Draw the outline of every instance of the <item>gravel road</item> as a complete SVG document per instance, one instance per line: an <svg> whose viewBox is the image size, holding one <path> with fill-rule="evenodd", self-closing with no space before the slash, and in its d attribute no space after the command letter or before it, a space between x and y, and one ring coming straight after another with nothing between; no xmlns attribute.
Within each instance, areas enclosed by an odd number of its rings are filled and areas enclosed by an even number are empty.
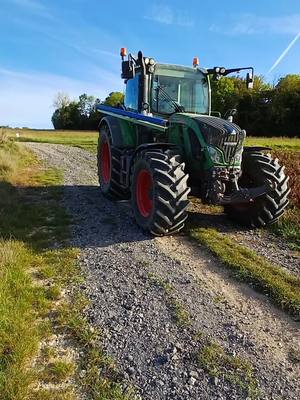
<svg viewBox="0 0 300 400"><path fill-rule="evenodd" d="M228 355L248 360L253 366L259 389L258 399L300 399L300 365L294 361L296 354L300 354L299 325L271 304L266 297L258 294L245 284L237 283L207 250L192 243L184 236L164 237L155 239L144 233L135 225L129 204L125 202L110 202L100 194L97 182L95 156L81 149L60 145L31 143L26 145L48 164L64 170L64 203L73 218L73 231L72 244L81 249L81 264L87 278L83 289L91 301L87 319L103 331L103 348L107 354L113 357L124 379L134 386L142 399L151 400L248 399L252 398L243 387L243 382L223 378L224 374L212 378L200 364L197 355L209 341L217 342ZM249 241L249 232L237 231L242 243ZM178 318L178 312L186 310L190 318ZM225 375L230 373L230 365L225 365Z"/></svg>

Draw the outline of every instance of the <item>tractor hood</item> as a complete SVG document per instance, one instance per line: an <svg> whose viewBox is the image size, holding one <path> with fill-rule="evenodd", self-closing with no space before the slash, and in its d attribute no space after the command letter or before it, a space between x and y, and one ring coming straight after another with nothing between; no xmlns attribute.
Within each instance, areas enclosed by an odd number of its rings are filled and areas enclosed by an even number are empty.
<svg viewBox="0 0 300 400"><path fill-rule="evenodd" d="M237 153L241 153L242 147L247 133L237 125L224 119L212 116L187 113L178 113L171 117L170 121L175 120L180 121L180 115L186 118L192 119L197 125L201 135L206 145L218 147L224 153L224 160L226 163L230 163Z"/></svg>
<svg viewBox="0 0 300 400"><path fill-rule="evenodd" d="M218 146L220 137L226 139L231 142L235 142L240 136L243 132L243 136L245 136L245 131L242 130L238 125L218 117L203 115L188 114L189 117L196 121L200 128L201 132L204 137L207 144L216 145Z"/></svg>
<svg viewBox="0 0 300 400"><path fill-rule="evenodd" d="M193 118L197 123L206 143L210 145L218 147L219 149L223 151L224 157L225 162L229 162L233 159L236 154L241 152L244 141L246 136L246 132L237 125L233 123L223 119L216 117L202 115L204 116L194 116Z"/></svg>

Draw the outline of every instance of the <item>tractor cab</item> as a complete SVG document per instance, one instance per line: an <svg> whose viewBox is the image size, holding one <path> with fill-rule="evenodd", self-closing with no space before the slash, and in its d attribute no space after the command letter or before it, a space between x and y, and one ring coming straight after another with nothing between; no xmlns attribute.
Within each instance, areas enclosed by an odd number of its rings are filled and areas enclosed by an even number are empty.
<svg viewBox="0 0 300 400"><path fill-rule="evenodd" d="M122 77L125 81L126 86L124 104L126 110L141 113L145 115L158 115L166 118L175 113L181 112L199 114L210 114L210 87L208 74L205 69L200 69L195 64L194 68L174 65L156 63L153 58L144 57L140 51L137 57L129 54L128 60L122 62Z"/></svg>
<svg viewBox="0 0 300 400"><path fill-rule="evenodd" d="M151 82L150 93L150 110L154 114L169 116L175 112L182 112L200 114L210 114L210 91L208 75L198 68L191 68L180 66L160 64L156 64Z"/></svg>
<svg viewBox="0 0 300 400"><path fill-rule="evenodd" d="M136 112L145 115L156 115L166 118L175 113L185 113L211 115L211 94L209 76L217 80L222 76L243 70L251 70L247 75L246 81L247 87L251 88L253 84L253 67L227 69L220 67L215 67L211 69L199 68L199 63L198 58L194 58L192 67L156 63L154 58L144 57L141 51L135 56L131 54L128 55L128 60L124 60L126 53L126 48L121 49L122 63L122 76L126 85L124 105L126 110Z"/></svg>

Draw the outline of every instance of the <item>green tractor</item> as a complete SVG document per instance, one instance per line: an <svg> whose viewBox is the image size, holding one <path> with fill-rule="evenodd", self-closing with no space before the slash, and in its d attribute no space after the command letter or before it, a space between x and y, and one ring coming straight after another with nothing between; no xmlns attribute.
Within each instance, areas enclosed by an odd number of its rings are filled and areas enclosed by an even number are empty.
<svg viewBox="0 0 300 400"><path fill-rule="evenodd" d="M193 63L193 67L188 67L156 63L153 58L145 57L140 50L136 57L131 54L125 59L127 49L121 48L122 74L126 87L124 103L117 108L101 105L96 108L103 114L99 126L98 169L100 188L103 194L113 199L130 199L137 225L155 235L172 234L181 230L187 217L188 198L189 192L201 198L203 203L224 206L224 210L232 220L249 227L261 227L276 222L283 213L288 204L288 179L278 161L264 152L271 149L264 147L244 147L246 132L237 125L232 122L234 109L228 113L225 119L212 115L211 100L210 77L218 79L229 74L245 70L249 71L245 80L248 88L253 86L253 67L228 69L217 67L210 69L199 68L197 57Z"/></svg>

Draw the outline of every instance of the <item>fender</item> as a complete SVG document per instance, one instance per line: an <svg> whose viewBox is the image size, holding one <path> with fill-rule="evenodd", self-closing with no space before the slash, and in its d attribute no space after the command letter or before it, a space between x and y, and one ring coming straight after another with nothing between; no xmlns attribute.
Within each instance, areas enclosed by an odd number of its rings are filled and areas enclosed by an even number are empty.
<svg viewBox="0 0 300 400"><path fill-rule="evenodd" d="M121 158L122 158L122 165L121 182L124 187L128 188L130 185L130 178L131 172L134 162L134 160L137 154L142 151L155 149L159 149L164 150L177 148L176 144L170 143L163 143L157 142L159 143L148 143L142 144L135 149L134 151L125 151Z"/></svg>
<svg viewBox="0 0 300 400"><path fill-rule="evenodd" d="M112 139L112 145L119 148L123 149L132 148L136 146L136 138L135 127L131 124L126 121L110 116L105 116L100 120L99 127L99 131L104 123L107 125L110 131Z"/></svg>
<svg viewBox="0 0 300 400"><path fill-rule="evenodd" d="M243 149L244 152L255 152L260 151L267 150L271 151L272 149L270 147L258 146L245 146Z"/></svg>

